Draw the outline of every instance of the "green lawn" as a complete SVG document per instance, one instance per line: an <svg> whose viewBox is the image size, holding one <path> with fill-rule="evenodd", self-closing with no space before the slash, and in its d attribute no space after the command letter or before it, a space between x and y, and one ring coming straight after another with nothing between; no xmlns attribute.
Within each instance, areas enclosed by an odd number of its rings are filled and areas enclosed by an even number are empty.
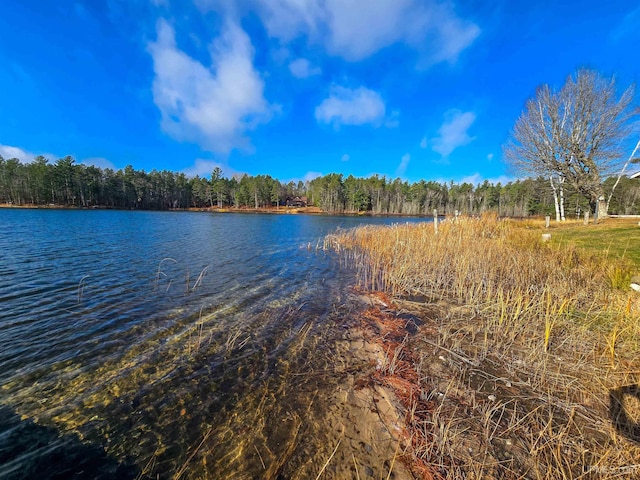
<svg viewBox="0 0 640 480"><path fill-rule="evenodd" d="M600 251L614 258L622 258L632 261L640 270L640 227L637 220L621 219L609 219L597 225L590 224L586 226L574 223L570 225L554 226L550 231L553 241L558 241L564 243L572 243L582 248Z"/></svg>

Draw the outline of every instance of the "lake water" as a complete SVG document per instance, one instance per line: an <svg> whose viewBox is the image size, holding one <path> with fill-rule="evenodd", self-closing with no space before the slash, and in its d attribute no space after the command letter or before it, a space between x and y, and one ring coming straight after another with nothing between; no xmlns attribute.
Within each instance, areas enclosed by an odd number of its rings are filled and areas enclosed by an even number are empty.
<svg viewBox="0 0 640 480"><path fill-rule="evenodd" d="M227 214L202 213L0 209L0 478L66 478L81 470L80 478L283 478L313 455L313 441L300 442L301 435L313 436L313 428L304 418L322 414L320 409L311 410L312 400L325 383L339 380L312 374L331 366L331 342L341 325L340 307L353 274L339 266L334 256L317 248L326 234L365 223L393 223L396 219L291 215Z"/></svg>

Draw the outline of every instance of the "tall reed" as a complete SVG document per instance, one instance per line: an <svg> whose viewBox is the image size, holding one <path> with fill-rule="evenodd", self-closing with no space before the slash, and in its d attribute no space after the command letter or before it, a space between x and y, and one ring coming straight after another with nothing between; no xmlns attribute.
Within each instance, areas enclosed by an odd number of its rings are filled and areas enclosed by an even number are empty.
<svg viewBox="0 0 640 480"><path fill-rule="evenodd" d="M511 468L489 467L491 461L500 463L496 452L472 459L461 454L449 464L451 472L459 472L462 464L467 464L466 475L476 472L479 479L510 471L506 478L518 478L525 470L530 478L586 478L578 462L590 462L600 468L601 478L612 477L640 453L640 439L625 441L609 418L609 393L624 384L640 385L640 297L625 285L632 266L570 245L541 241L541 230L491 216L476 218L460 218L440 224L436 235L432 223L385 226L365 226L326 237L325 246L339 251L356 270L359 284L366 289L387 291L399 299L423 298L430 305L447 305L425 320L435 322L437 339L413 342L422 366L429 362L424 346L437 345L473 360L459 365L458 390L476 398L481 392L472 386L478 377L508 379L502 411L485 404L468 406L468 416L484 408L484 430L493 432L484 442L495 447L496 441L517 443L534 460L511 460ZM434 431L423 434L425 444L416 450L442 466L442 455L451 455L451 445L428 443ZM425 379L436 370L428 366L416 368L423 377L421 388L425 391L434 381ZM450 410L449 427L458 423L459 402L466 403L461 395ZM628 418L640 418L640 407L629 401ZM417 435L433 424L433 415L414 428ZM446 427L444 403L437 410L441 430Z"/></svg>

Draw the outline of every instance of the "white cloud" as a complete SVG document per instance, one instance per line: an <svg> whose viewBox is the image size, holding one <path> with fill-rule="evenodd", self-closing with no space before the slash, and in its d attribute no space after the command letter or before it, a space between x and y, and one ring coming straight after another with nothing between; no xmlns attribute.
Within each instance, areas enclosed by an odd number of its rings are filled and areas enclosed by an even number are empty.
<svg viewBox="0 0 640 480"><path fill-rule="evenodd" d="M350 160L350 156L346 153L342 155L341 160L342 162L346 162Z"/></svg>
<svg viewBox="0 0 640 480"><path fill-rule="evenodd" d="M42 156L51 162L57 160L60 156L50 153L46 152L42 152L34 153L15 146L5 145L0 144L0 155L6 160L12 158L16 158L23 164L27 163L31 163L37 156Z"/></svg>
<svg viewBox="0 0 640 480"><path fill-rule="evenodd" d="M471 45L480 34L480 28L472 22L464 20L456 15L450 2L437 3L433 2L430 7L426 7L426 15L418 21L425 22L420 28L425 29L426 35L422 40L428 50L425 56L420 63L420 67L426 67L441 62L455 63L462 51Z"/></svg>
<svg viewBox="0 0 640 480"><path fill-rule="evenodd" d="M162 115L161 125L163 130L175 139L195 142L207 150L226 153L235 148L249 146L244 133L270 118L271 110L263 95L264 82L253 66L253 48L248 36L236 23L226 22L221 34L210 46L211 66L207 67L180 50L176 45L174 29L162 18L157 25L157 40L148 47L153 58L155 77L153 83L153 98Z"/></svg>
<svg viewBox="0 0 640 480"><path fill-rule="evenodd" d="M318 66L313 66L307 59L303 58L299 58L289 63L289 69L292 75L297 78L302 79L321 74L321 70Z"/></svg>
<svg viewBox="0 0 640 480"><path fill-rule="evenodd" d="M0 154L4 159L17 158L23 164L32 162L37 156L42 156L48 160L52 165L60 157L56 155L47 153L32 153L18 147L0 144ZM98 157L93 157L91 158L87 158L77 163L83 164L89 166L91 165L103 169L109 168L115 170L116 168L111 162L104 158Z"/></svg>
<svg viewBox="0 0 640 480"><path fill-rule="evenodd" d="M467 132L470 127L476 119L475 113L471 112L463 112L454 109L445 113L445 120L438 131L438 135L431 140L432 145L432 150L440 154L443 158L447 158L456 148L466 145L477 137L471 137Z"/></svg>
<svg viewBox="0 0 640 480"><path fill-rule="evenodd" d="M337 126L342 124L347 125L358 125L369 124L380 125L384 118L385 112L385 105L382 99L378 93L372 90L362 87L355 89L351 89L339 86L334 86L331 90L330 96L323 101L315 110L315 116L318 122L327 123L332 123Z"/></svg>
<svg viewBox="0 0 640 480"><path fill-rule="evenodd" d="M420 148L425 149L427 148L427 138L425 137L421 140L420 144Z"/></svg>
<svg viewBox="0 0 640 480"><path fill-rule="evenodd" d="M259 13L270 35L286 42L305 35L312 41L323 44L329 53L340 56L349 61L357 61L368 57L385 47L401 42L419 51L425 57L422 62L426 65L444 61L455 62L460 53L471 44L480 33L478 26L457 16L450 2L414 0L369 0L364 8L362 0L256 0Z"/></svg>
<svg viewBox="0 0 640 480"><path fill-rule="evenodd" d="M193 165L183 170L183 173L189 177L193 177L197 176L204 177L209 177L216 167L221 169L224 177L231 178L236 175L242 175L242 173L234 169L223 163L210 160L200 159L196 159Z"/></svg>
<svg viewBox="0 0 640 480"><path fill-rule="evenodd" d="M408 0L369 0L365 9L359 0L327 0L325 5L329 30L329 35L326 41L329 52L335 54L343 56L347 60L356 61L370 56L382 48L398 41L405 40L411 35L410 31L413 27L410 15L417 11L415 2Z"/></svg>
<svg viewBox="0 0 640 480"><path fill-rule="evenodd" d="M28 163L32 161L37 155L26 151L18 147L0 144L0 154L5 160L13 158L17 158L22 163Z"/></svg>
<svg viewBox="0 0 640 480"><path fill-rule="evenodd" d="M316 178L321 177L324 175L320 172L310 171L306 173L303 178L303 182L310 181Z"/></svg>
<svg viewBox="0 0 640 480"><path fill-rule="evenodd" d="M469 183L475 185L477 185L483 182L484 178L484 177L478 173L477 173L463 177L459 180L459 183Z"/></svg>
<svg viewBox="0 0 640 480"><path fill-rule="evenodd" d="M487 156L487 158L490 162L494 157L494 154L493 153L489 153Z"/></svg>
<svg viewBox="0 0 640 480"><path fill-rule="evenodd" d="M279 180L283 184L287 184L292 182L296 184L300 181L304 182L311 181L315 179L324 175L322 172L309 171L302 177L297 177L299 176Z"/></svg>
<svg viewBox="0 0 640 480"><path fill-rule="evenodd" d="M259 13L269 33L272 37L276 37L286 42L294 39L303 33L312 34L316 32L319 22L325 15L324 9L320 0L256 0Z"/></svg>
<svg viewBox="0 0 640 480"><path fill-rule="evenodd" d="M94 166L101 169L107 169L118 170L113 163L106 159L101 157L94 157L92 158L88 158L81 161L82 164L89 166Z"/></svg>
<svg viewBox="0 0 640 480"><path fill-rule="evenodd" d="M503 175L493 178L486 178L479 173L475 173L461 178L457 183L469 183L475 186L482 184L485 180L494 185L500 183L503 185L516 180L512 177Z"/></svg>
<svg viewBox="0 0 640 480"><path fill-rule="evenodd" d="M395 172L395 176L398 177L403 177L405 173L411 159L411 157L409 153L407 153L401 157L401 160Z"/></svg>

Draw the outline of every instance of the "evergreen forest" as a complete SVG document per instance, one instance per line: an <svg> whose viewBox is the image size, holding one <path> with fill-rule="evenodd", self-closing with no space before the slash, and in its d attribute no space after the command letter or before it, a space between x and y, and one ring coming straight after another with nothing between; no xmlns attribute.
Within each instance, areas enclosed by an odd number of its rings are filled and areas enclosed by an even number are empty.
<svg viewBox="0 0 640 480"><path fill-rule="evenodd" d="M218 208L256 209L285 206L290 199L304 196L310 206L316 206L329 213L364 213L379 214L432 215L435 208L441 214L452 214L456 211L466 214L477 214L491 210L502 216L521 217L552 214L554 207L553 191L548 178L541 177L512 181L504 184L485 181L479 184L430 181L411 182L374 175L365 179L333 173L304 182L282 182L268 175L238 175L228 178L217 167L208 178L163 170L146 172L129 166L116 170L77 163L69 155L52 163L40 156L25 164L14 158L5 159L0 156L0 204L19 206L46 206L158 210ZM609 214L640 214L640 180L623 176L609 205ZM567 218L575 218L589 208L589 200L567 186L564 193ZM604 182L615 183L615 177Z"/></svg>

